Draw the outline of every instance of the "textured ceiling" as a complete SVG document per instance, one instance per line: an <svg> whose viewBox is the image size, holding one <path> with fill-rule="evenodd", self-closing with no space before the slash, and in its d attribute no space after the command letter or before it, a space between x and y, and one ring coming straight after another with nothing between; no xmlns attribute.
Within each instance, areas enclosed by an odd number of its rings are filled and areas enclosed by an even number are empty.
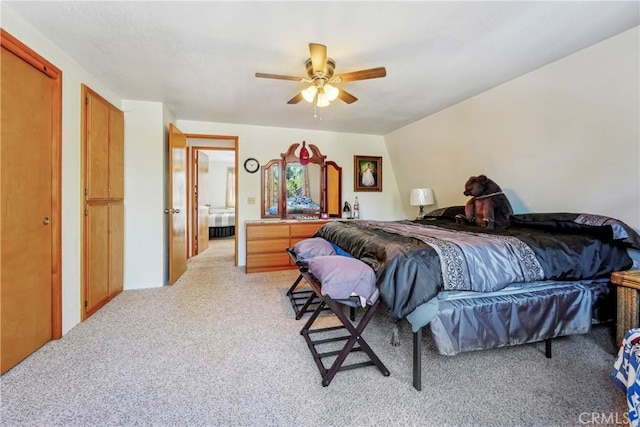
<svg viewBox="0 0 640 427"><path fill-rule="evenodd" d="M16 2L3 0L2 5L22 17L124 99L163 102L178 119L352 132L382 135L640 24L640 3L607 1L457 2L156 2L145 1L125 2ZM309 42L326 44L329 56L336 61L336 74L381 66L386 66L388 77L341 84L360 100L348 106L337 99L314 118L314 106L303 101L295 106L285 103L305 86L297 82L254 78L256 72L304 76Z"/></svg>

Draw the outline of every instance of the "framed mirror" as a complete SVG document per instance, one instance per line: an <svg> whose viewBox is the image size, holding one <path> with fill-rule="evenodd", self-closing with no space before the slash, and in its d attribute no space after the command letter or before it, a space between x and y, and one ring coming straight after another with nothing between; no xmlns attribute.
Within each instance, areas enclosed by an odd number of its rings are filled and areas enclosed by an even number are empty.
<svg viewBox="0 0 640 427"><path fill-rule="evenodd" d="M283 218L314 217L320 217L320 213L325 211L324 206L324 165L325 157L314 144L309 144L308 150L304 140L299 150L300 143L292 144L287 152L281 154L284 172L283 181L283 199L284 203L283 210Z"/></svg>
<svg viewBox="0 0 640 427"><path fill-rule="evenodd" d="M261 168L261 218L281 218L282 214L280 205L281 193L280 185L281 181L281 172L282 168L281 164L281 160L271 160Z"/></svg>
<svg viewBox="0 0 640 427"><path fill-rule="evenodd" d="M316 145L303 143L293 143L286 152L281 154L281 159L270 161L263 166L261 172L261 218L304 219L320 218L321 213L327 213L331 217L341 217L341 206L342 168L332 161L325 161L326 156L322 154Z"/></svg>
<svg viewBox="0 0 640 427"><path fill-rule="evenodd" d="M325 162L326 196L325 210L329 215L331 217L336 217L340 218L342 214L342 196L341 192L342 174L342 168L332 161Z"/></svg>

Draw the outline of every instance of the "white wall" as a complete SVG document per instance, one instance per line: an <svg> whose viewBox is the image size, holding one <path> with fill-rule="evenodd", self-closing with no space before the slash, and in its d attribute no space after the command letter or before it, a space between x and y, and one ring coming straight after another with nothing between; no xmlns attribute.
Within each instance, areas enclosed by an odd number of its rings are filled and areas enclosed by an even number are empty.
<svg viewBox="0 0 640 427"><path fill-rule="evenodd" d="M245 242L244 221L260 219L260 173L248 174L242 166L246 158L254 157L263 165L270 160L280 158L280 154L286 151L292 143L300 143L304 140L309 144L315 144L328 159L334 161L343 168L343 178L342 189L343 201L347 200L353 205L354 196L358 196L362 218L385 220L404 219L405 215L397 190L395 175L384 143L384 139L380 136L257 126L178 120L178 127L185 133L238 136L238 179L239 185L237 202L238 222L236 229L238 236L238 265L245 265ZM353 192L354 155L382 156L383 160L383 192ZM255 197L256 204L250 205L246 202L248 197Z"/></svg>
<svg viewBox="0 0 640 427"><path fill-rule="evenodd" d="M236 165L231 162L224 162L216 161L211 158L209 160L208 201L213 208L226 208L226 198L227 176L228 168L232 168ZM210 155L206 151L205 154Z"/></svg>
<svg viewBox="0 0 640 427"><path fill-rule="evenodd" d="M409 205L409 190L420 185L434 188L437 207L464 204L467 199L462 193L465 182L469 176L484 173L502 186L517 212L581 212L614 216L636 228L640 227L640 144L639 31L638 27L527 74L431 116L386 135L385 139L398 181L402 202L409 213L415 211Z"/></svg>
<svg viewBox="0 0 640 427"><path fill-rule="evenodd" d="M125 116L125 247L124 290L163 286L165 282L163 273L165 261L163 250L164 228L164 171L164 158L167 150L164 145L163 104L158 102L152 102L124 100L122 106Z"/></svg>
<svg viewBox="0 0 640 427"><path fill-rule="evenodd" d="M0 1L2 28L57 67L62 71L62 103L63 107L62 122L62 175L61 190L62 204L61 208L62 234L62 326L63 334L67 332L80 321L81 305L81 235L82 213L81 194L81 84L85 84L117 107L121 106L121 100L107 85L95 78L64 52L7 7Z"/></svg>

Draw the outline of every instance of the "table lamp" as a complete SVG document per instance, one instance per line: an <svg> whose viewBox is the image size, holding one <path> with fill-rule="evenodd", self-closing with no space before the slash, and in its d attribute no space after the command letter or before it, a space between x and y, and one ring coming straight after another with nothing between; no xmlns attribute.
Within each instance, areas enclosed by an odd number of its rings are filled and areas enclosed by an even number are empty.
<svg viewBox="0 0 640 427"><path fill-rule="evenodd" d="M410 206L419 206L419 219L422 219L424 215L424 211L423 210L425 205L430 205L434 204L433 191L431 188L416 188L411 190L410 197Z"/></svg>

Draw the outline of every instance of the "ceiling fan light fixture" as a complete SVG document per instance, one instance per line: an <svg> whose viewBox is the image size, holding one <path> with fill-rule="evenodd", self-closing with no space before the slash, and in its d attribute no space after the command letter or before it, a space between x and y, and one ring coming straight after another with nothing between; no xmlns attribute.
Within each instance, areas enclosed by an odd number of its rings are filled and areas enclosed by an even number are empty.
<svg viewBox="0 0 640 427"><path fill-rule="evenodd" d="M303 97L307 102L312 103L314 100L315 96L317 92L317 88L315 85L311 85L306 89L301 92L301 93Z"/></svg>
<svg viewBox="0 0 640 427"><path fill-rule="evenodd" d="M319 88L318 92L317 97L316 105L319 107L326 107L330 105L330 102L326 94L323 89L324 88Z"/></svg>
<svg viewBox="0 0 640 427"><path fill-rule="evenodd" d="M339 94L339 90L335 87L328 84L325 84L323 88L325 94L326 94L327 98L329 101L333 101L337 98Z"/></svg>

